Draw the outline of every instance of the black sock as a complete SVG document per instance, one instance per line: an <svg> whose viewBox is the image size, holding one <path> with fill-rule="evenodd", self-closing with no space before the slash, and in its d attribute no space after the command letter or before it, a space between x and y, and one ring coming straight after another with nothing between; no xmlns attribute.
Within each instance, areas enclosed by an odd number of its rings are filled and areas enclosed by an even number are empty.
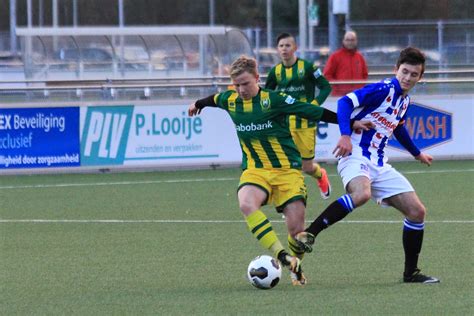
<svg viewBox="0 0 474 316"><path fill-rule="evenodd" d="M412 222L405 218L404 220L403 239L403 246L405 254L405 267L404 274L408 276L412 274L417 268L419 254L421 250L422 246L424 230L424 222L420 223Z"/></svg>
<svg viewBox="0 0 474 316"><path fill-rule="evenodd" d="M349 213L355 208L353 204L352 200L349 194L345 194L347 195L342 196L327 207L311 224L305 231L308 232L316 236L323 230L329 226L341 220Z"/></svg>

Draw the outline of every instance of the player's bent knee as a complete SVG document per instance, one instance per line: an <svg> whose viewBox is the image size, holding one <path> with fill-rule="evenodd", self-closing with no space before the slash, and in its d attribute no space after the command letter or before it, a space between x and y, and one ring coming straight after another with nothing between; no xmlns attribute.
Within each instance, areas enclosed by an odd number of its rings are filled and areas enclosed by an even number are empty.
<svg viewBox="0 0 474 316"><path fill-rule="evenodd" d="M413 213L413 217L416 218L417 221L422 222L424 221L426 214L426 209L424 205L420 203L415 207L414 206Z"/></svg>
<svg viewBox="0 0 474 316"><path fill-rule="evenodd" d="M416 222L424 222L426 214L426 209L424 205L420 203L416 203L418 204L411 205L409 208L408 213L405 213L409 220Z"/></svg>
<svg viewBox="0 0 474 316"><path fill-rule="evenodd" d="M358 207L364 204L370 200L371 198L371 192L369 191L359 191L361 192L356 192L351 194L351 196L356 207Z"/></svg>

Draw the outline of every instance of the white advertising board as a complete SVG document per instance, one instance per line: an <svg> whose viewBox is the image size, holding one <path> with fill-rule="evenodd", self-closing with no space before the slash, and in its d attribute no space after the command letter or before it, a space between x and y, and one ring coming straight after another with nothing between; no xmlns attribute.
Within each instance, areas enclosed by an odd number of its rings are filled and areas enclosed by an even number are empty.
<svg viewBox="0 0 474 316"><path fill-rule="evenodd" d="M240 161L240 150L236 134L232 122L226 113L218 109L206 109L201 115L194 117L188 117L187 112L188 105L166 105L154 106L142 105L138 106L128 105L118 106L101 106L85 107L81 109L81 165L86 166L115 165L132 166L207 165Z"/></svg>
<svg viewBox="0 0 474 316"><path fill-rule="evenodd" d="M406 125L410 135L418 147L423 151L432 155L436 158L459 158L474 157L474 97L471 95L458 95L456 96L414 96L408 111ZM340 134L337 126L331 124L327 130L328 136L326 140L320 140L320 135L318 135L316 154L316 160L334 160L332 153ZM411 159L411 155L404 150L394 139L391 139L386 149L387 154L389 158L404 159ZM337 99L331 97L323 104L326 108L336 111L337 107Z"/></svg>
<svg viewBox="0 0 474 316"><path fill-rule="evenodd" d="M119 165L123 166L148 167L173 166L177 168L184 166L204 166L224 164L239 165L241 158L241 153L233 123L225 111L214 108L205 108L198 117L188 117L187 112L188 104L193 101L183 101L183 105L134 105L112 106L90 106L81 108L81 166ZM474 157L474 110L473 97L469 95L462 96L421 96L413 98L413 103L410 107L406 124L410 134L420 149L438 158L459 158ZM317 140L316 161L336 161L332 153L339 136L338 125L324 123L319 126ZM406 153L396 140L391 140L387 149L389 158L402 159L411 159L410 155ZM330 98L324 103L325 107L335 111L337 98Z"/></svg>

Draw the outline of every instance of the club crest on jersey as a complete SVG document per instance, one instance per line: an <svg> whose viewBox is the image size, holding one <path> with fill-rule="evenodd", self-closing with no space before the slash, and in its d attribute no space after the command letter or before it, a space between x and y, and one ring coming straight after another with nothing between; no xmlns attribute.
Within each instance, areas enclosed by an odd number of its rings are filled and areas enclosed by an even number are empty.
<svg viewBox="0 0 474 316"><path fill-rule="evenodd" d="M260 104L262 109L264 110L268 110L270 108L271 102L269 98L263 98L262 100L261 98Z"/></svg>
<svg viewBox="0 0 474 316"><path fill-rule="evenodd" d="M402 105L400 109L399 116L402 117L405 113L408 107L409 101L407 100L405 100Z"/></svg>
<svg viewBox="0 0 474 316"><path fill-rule="evenodd" d="M299 69L298 72L298 76L299 78L303 78L305 73L304 69Z"/></svg>
<svg viewBox="0 0 474 316"><path fill-rule="evenodd" d="M235 109L236 105L235 101L229 101L228 104L229 109Z"/></svg>

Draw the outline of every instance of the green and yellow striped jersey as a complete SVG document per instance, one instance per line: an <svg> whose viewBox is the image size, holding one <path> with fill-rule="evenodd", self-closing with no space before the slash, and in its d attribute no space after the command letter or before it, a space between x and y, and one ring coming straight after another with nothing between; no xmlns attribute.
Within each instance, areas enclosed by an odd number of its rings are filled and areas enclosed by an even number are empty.
<svg viewBox="0 0 474 316"><path fill-rule="evenodd" d="M290 134L287 116L293 114L315 121L319 121L323 113L324 109L311 104L299 101L289 95L279 92L264 89L260 89L259 93L250 100L242 100L234 90L229 90L214 96L214 101L217 106L228 112L236 128L242 152L242 168L301 168L301 157Z"/></svg>
<svg viewBox="0 0 474 316"><path fill-rule="evenodd" d="M320 69L308 61L298 58L294 65L290 67L285 67L282 62L278 64L271 69L267 77L265 88L280 91L290 95L299 100L305 102L310 102L316 105L321 105L329 95L331 91L331 87L329 83L322 74ZM299 117L290 117L290 124L291 128L298 128L315 127L315 121L308 121ZM315 99L315 87L319 88L319 94Z"/></svg>

